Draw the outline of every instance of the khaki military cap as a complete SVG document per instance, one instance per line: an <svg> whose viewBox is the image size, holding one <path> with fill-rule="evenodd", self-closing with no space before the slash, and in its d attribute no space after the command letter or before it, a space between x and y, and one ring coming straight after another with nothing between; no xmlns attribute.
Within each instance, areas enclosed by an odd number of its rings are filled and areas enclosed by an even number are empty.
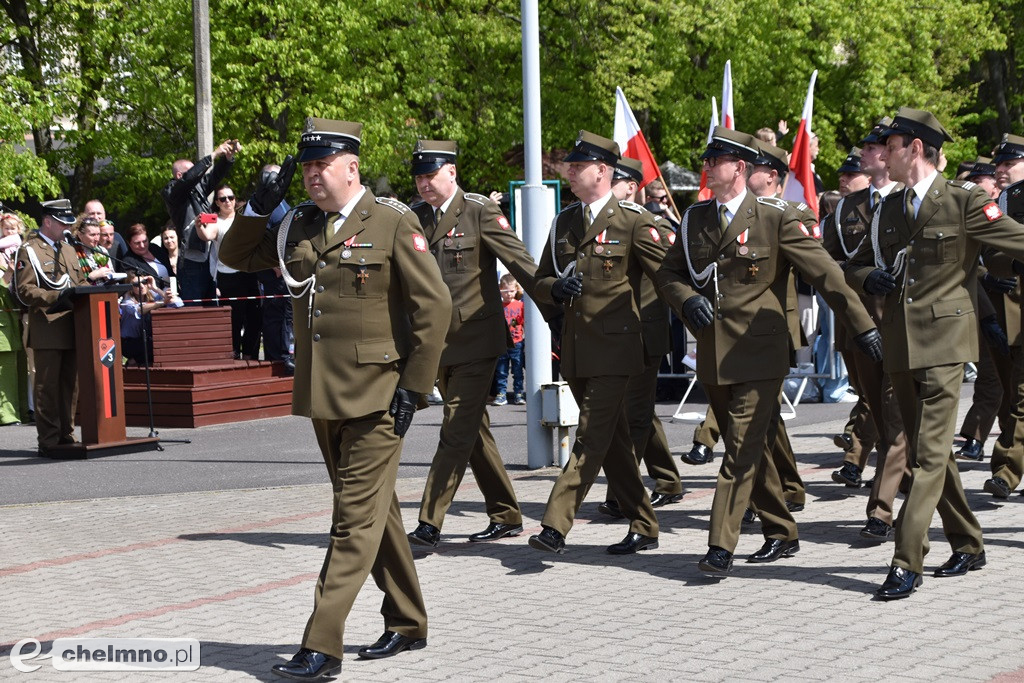
<svg viewBox="0 0 1024 683"><path fill-rule="evenodd" d="M612 140L581 129L573 148L563 161L567 162L600 161L614 166L621 157L619 146Z"/></svg>
<svg viewBox="0 0 1024 683"><path fill-rule="evenodd" d="M997 164L1015 159L1024 158L1024 138L1010 134L1004 134L1001 141L993 151L993 156L992 163Z"/></svg>
<svg viewBox="0 0 1024 683"><path fill-rule="evenodd" d="M69 199L58 199L56 200L46 201L42 203L42 216L48 216L61 223L67 225L71 225L75 223L76 219L72 209Z"/></svg>
<svg viewBox="0 0 1024 683"><path fill-rule="evenodd" d="M759 154L758 141L749 134L719 126L713 129L712 138L705 151L700 158L704 159L728 155L735 156L752 164Z"/></svg>
<svg viewBox="0 0 1024 683"><path fill-rule="evenodd" d="M837 173L863 173L861 166L861 149L857 147L853 147L842 164L837 170Z"/></svg>
<svg viewBox="0 0 1024 683"><path fill-rule="evenodd" d="M613 180L633 180L639 184L643 182L643 167L641 161L628 157L622 157L616 164Z"/></svg>
<svg viewBox="0 0 1024 683"><path fill-rule="evenodd" d="M421 175L434 172L446 164L455 163L457 158L457 144L453 141L425 140L418 140L414 148L412 158L412 176Z"/></svg>
<svg viewBox="0 0 1024 683"><path fill-rule="evenodd" d="M308 117L298 147L299 151L297 161L304 162L316 160L335 153L346 152L358 155L359 151L362 124L350 122Z"/></svg>
<svg viewBox="0 0 1024 683"><path fill-rule="evenodd" d="M909 107L901 107L888 128L883 134L884 138L897 134L909 135L939 149L945 141L953 141L952 137L935 117L934 115L927 111L914 109Z"/></svg>

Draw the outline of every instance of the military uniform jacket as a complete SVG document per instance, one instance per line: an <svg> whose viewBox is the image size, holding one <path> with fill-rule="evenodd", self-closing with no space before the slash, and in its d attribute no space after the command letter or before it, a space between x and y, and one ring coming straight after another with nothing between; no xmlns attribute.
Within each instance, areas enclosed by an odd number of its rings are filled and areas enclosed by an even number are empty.
<svg viewBox="0 0 1024 683"><path fill-rule="evenodd" d="M75 348L74 311L68 310L50 314L45 311L56 303L60 290L54 289L38 276L28 253L32 252L44 275L52 282L56 282L66 273L70 278L68 286L87 285L88 280L79 267L78 257L74 247L61 240L56 243L60 251L55 251L38 232L34 232L18 249L15 261L16 272L15 281L18 299L28 308L29 347L35 349L66 350Z"/></svg>
<svg viewBox="0 0 1024 683"><path fill-rule="evenodd" d="M387 409L397 386L424 394L432 390L451 311L451 301L413 213L402 203L388 199L376 199L368 189L337 232L325 226L326 214L311 203L296 207L288 232L285 260L290 276L300 281L316 274L311 311L308 294L293 300L296 368L293 395L293 414L320 419L349 420ZM232 267L251 273L277 265L277 236L265 229L267 219L239 216L218 250L220 259Z"/></svg>
<svg viewBox="0 0 1024 683"><path fill-rule="evenodd" d="M508 347L507 331L497 277L496 260L500 259L526 291L531 291L536 270L535 263L496 203L482 195L464 192L460 187L438 225L434 225L434 207L424 202L413 207L450 293L452 302L452 316L440 361L442 366L501 356Z"/></svg>
<svg viewBox="0 0 1024 683"><path fill-rule="evenodd" d="M638 301L643 272L653 278L665 253L665 241L656 227L653 215L638 205L630 202L616 202L613 196L590 226L586 226L581 203L574 203L558 214L554 221L554 256L551 241L546 245L538 267L534 299L543 306L547 319L552 311L564 310L564 323L562 337L561 374L568 379L609 375L633 375L642 371L644 362ZM576 273L582 276L583 294L558 305L551 296L551 287L561 271L565 274L574 260Z"/></svg>
<svg viewBox="0 0 1024 683"><path fill-rule="evenodd" d="M1020 345L1024 339L1022 335L1022 315L1021 308L1023 304L1021 278L1018 277L1018 284L1012 292L1003 295L1003 306L996 306L1005 316L1005 329L1011 346ZM998 205L1003 212L1019 223L1024 224L1024 180L1003 189L998 199ZM983 254L983 263L993 275L1005 278L1017 277L1012 268L1013 259L992 249L984 249ZM991 297L999 296L999 292L990 292Z"/></svg>
<svg viewBox="0 0 1024 683"><path fill-rule="evenodd" d="M889 373L978 360L978 332L976 310L977 272L982 244L1004 251L1016 259L1024 259L1024 232L1016 222L1004 214L982 189L970 182L948 181L939 174L922 200L916 219L904 210L906 190L890 193L883 201L875 217L880 263L876 263L870 240L864 242L849 263L846 273L847 280L859 291L863 291L864 279L877 267L893 268L900 251L905 249L902 268L897 272L897 288L885 297L881 329L885 370Z"/></svg>
<svg viewBox="0 0 1024 683"><path fill-rule="evenodd" d="M653 279L644 272L641 277L638 303L641 320L641 328L644 350L649 362L659 359L671 351L669 306L660 297ZM655 215L655 227L660 231L662 242L667 247L675 243L675 233L669 221Z"/></svg>
<svg viewBox="0 0 1024 683"><path fill-rule="evenodd" d="M720 230L716 203L713 199L690 206L685 215L686 230L680 229L680 236L667 255L656 280L666 298L682 318L682 303L699 293L710 300L715 310L715 321L695 334L698 343L697 374L699 382L720 385L786 377L789 370L790 348L786 310L789 269L795 268L811 286L819 291L836 314L858 334L874 327L863 307L844 282L842 272L821 246L802 226L797 212L782 200L771 198L755 198L749 190L724 234ZM687 264L684 240L697 275L717 263L705 282L693 282Z"/></svg>

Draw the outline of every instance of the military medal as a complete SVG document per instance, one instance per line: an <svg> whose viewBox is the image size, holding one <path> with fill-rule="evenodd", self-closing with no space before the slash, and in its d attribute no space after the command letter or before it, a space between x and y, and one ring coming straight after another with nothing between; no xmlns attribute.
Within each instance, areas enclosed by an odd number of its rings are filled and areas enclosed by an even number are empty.
<svg viewBox="0 0 1024 683"><path fill-rule="evenodd" d="M351 250L347 248L345 248L341 253L341 258L346 260L350 258L351 258L352 254Z"/></svg>
<svg viewBox="0 0 1024 683"><path fill-rule="evenodd" d="M759 270L758 266L752 263L748 269L748 273L750 278L755 278Z"/></svg>
<svg viewBox="0 0 1024 683"><path fill-rule="evenodd" d="M749 249L745 245L739 247L738 252L741 255L745 255L748 253Z"/></svg>
<svg viewBox="0 0 1024 683"><path fill-rule="evenodd" d="M463 254L462 256L461 250L460 252L456 252L455 257L455 262L460 264L463 259Z"/></svg>
<svg viewBox="0 0 1024 683"><path fill-rule="evenodd" d="M360 281L360 285L365 285L370 276L368 272L365 267L361 267L357 277Z"/></svg>
<svg viewBox="0 0 1024 683"><path fill-rule="evenodd" d="M603 270L609 274L613 267L613 262L609 259L605 259L602 265Z"/></svg>
<svg viewBox="0 0 1024 683"><path fill-rule="evenodd" d="M738 249L738 253L741 255L746 255L750 249L746 246L749 236L749 228L743 231L737 238L737 242L740 246Z"/></svg>
<svg viewBox="0 0 1024 683"><path fill-rule="evenodd" d="M599 245L595 246L594 251L596 254L600 254L604 252L604 248L602 245L598 244Z"/></svg>

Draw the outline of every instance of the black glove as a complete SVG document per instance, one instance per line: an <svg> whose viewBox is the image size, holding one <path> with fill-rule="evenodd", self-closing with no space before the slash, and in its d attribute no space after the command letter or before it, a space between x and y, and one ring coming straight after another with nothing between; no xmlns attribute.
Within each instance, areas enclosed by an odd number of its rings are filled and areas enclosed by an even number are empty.
<svg viewBox="0 0 1024 683"><path fill-rule="evenodd" d="M1005 332L1000 325L995 315L991 315L979 320L980 329L986 341L992 349L1004 355L1008 356L1010 352L1008 338Z"/></svg>
<svg viewBox="0 0 1024 683"><path fill-rule="evenodd" d="M556 279L551 289L551 293L554 300L561 303L567 299L582 295L583 287L582 280L574 276Z"/></svg>
<svg viewBox="0 0 1024 683"><path fill-rule="evenodd" d="M699 330L711 324L714 316L712 307L710 301L702 295L696 295L687 299L683 304L683 312L687 320L695 330Z"/></svg>
<svg viewBox="0 0 1024 683"><path fill-rule="evenodd" d="M896 285L896 280L894 276L885 270L879 269L874 269L866 278L863 284L864 291L870 294L879 295L887 295L895 289Z"/></svg>
<svg viewBox="0 0 1024 683"><path fill-rule="evenodd" d="M1005 279L996 277L989 273L985 273L982 278L982 283L985 288L995 292L1006 294L1012 292L1016 287L1017 282L1016 278Z"/></svg>
<svg viewBox="0 0 1024 683"><path fill-rule="evenodd" d="M54 304L47 309L46 313L52 314L72 310L73 306L73 293L71 288L66 288L60 291Z"/></svg>
<svg viewBox="0 0 1024 683"><path fill-rule="evenodd" d="M1011 267L1014 273L1018 275L1024 275L1024 263L1018 260L1013 260Z"/></svg>
<svg viewBox="0 0 1024 683"><path fill-rule="evenodd" d="M391 402L389 410L389 414L394 417L394 431L398 436L403 437L408 430L411 424L413 416L416 410L420 395L418 393L398 387Z"/></svg>
<svg viewBox="0 0 1024 683"><path fill-rule="evenodd" d="M281 166L280 172L262 172L256 186L250 197L248 204L258 215L269 215L280 203L284 198L296 169L296 163L292 155L288 155Z"/></svg>
<svg viewBox="0 0 1024 683"><path fill-rule="evenodd" d="M876 362L881 362L883 357L882 350L882 341L877 328L873 328L856 336L853 340L859 349L871 359Z"/></svg>

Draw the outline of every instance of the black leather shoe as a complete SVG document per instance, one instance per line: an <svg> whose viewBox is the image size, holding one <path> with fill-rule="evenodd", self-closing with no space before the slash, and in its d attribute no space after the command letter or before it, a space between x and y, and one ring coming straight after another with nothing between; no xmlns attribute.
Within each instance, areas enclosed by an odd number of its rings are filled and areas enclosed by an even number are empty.
<svg viewBox="0 0 1024 683"><path fill-rule="evenodd" d="M966 438L963 446L954 454L958 458L976 461L983 461L983 443L973 438Z"/></svg>
<svg viewBox="0 0 1024 683"><path fill-rule="evenodd" d="M786 504L787 509L791 512L800 512L804 510L805 506L804 504L796 503L791 501L787 501Z"/></svg>
<svg viewBox="0 0 1024 683"><path fill-rule="evenodd" d="M508 524L491 522L485 530L471 535L467 538L471 542L480 542L496 540L501 538L517 536L523 532L523 528L521 524Z"/></svg>
<svg viewBox="0 0 1024 683"><path fill-rule="evenodd" d="M831 474L832 480L837 483L843 484L848 487L855 488L859 487L862 482L861 474L862 470L857 466L846 461L841 468Z"/></svg>
<svg viewBox="0 0 1024 683"><path fill-rule="evenodd" d="M608 546L607 552L611 554L618 555L634 554L642 550L655 549L659 547L658 538L650 537L634 532L629 532L621 542Z"/></svg>
<svg viewBox="0 0 1024 683"><path fill-rule="evenodd" d="M875 592L876 597L882 600L891 600L905 598L912 594L922 583L921 574L896 566L892 566L884 582Z"/></svg>
<svg viewBox="0 0 1024 683"><path fill-rule="evenodd" d="M1006 499L1009 497L1011 491L1006 481L999 477L994 477L984 481L983 490L991 494L997 498Z"/></svg>
<svg viewBox="0 0 1024 683"><path fill-rule="evenodd" d="M892 539L894 535L894 528L876 517L871 517L865 526L860 532L860 536L863 538L880 541L887 541Z"/></svg>
<svg viewBox="0 0 1024 683"><path fill-rule="evenodd" d="M853 442L851 436L845 433L842 433L834 435L833 440L834 445L845 453L853 449Z"/></svg>
<svg viewBox="0 0 1024 683"><path fill-rule="evenodd" d="M683 499L683 493L671 494L652 492L650 495L650 501L653 508L662 507L662 506L678 502Z"/></svg>
<svg viewBox="0 0 1024 683"><path fill-rule="evenodd" d="M599 504L598 511L603 514L616 519L620 519L625 518L616 500L607 500Z"/></svg>
<svg viewBox="0 0 1024 683"><path fill-rule="evenodd" d="M965 575L968 571L979 570L986 564L986 556L984 550L978 554L974 554L959 552L954 552L949 559L934 572L934 577L948 577Z"/></svg>
<svg viewBox="0 0 1024 683"><path fill-rule="evenodd" d="M417 545L434 548L439 544L440 536L440 531L438 528L426 523L421 522L414 531L408 534L410 542Z"/></svg>
<svg viewBox="0 0 1024 683"><path fill-rule="evenodd" d="M272 667L272 672L280 676L297 680L315 681L333 677L340 673L342 666L341 660L337 658L302 647L292 658L289 662L282 664L277 664Z"/></svg>
<svg viewBox="0 0 1024 683"><path fill-rule="evenodd" d="M683 462L692 465L704 465L712 462L714 457L712 449L702 444L695 443L689 453L683 453L680 457Z"/></svg>
<svg viewBox="0 0 1024 683"><path fill-rule="evenodd" d="M757 516L754 510L750 508L747 508L744 513L742 520L742 524L751 524L756 520Z"/></svg>
<svg viewBox="0 0 1024 683"><path fill-rule="evenodd" d="M418 650L427 647L427 639L407 636L391 631L386 630L378 640L373 645L358 649L358 657L366 659L377 659L390 657L407 650Z"/></svg>
<svg viewBox="0 0 1024 683"><path fill-rule="evenodd" d="M565 538L560 532L548 527L544 527L540 534L531 536L527 543L533 548L558 554L564 554Z"/></svg>
<svg viewBox="0 0 1024 683"><path fill-rule="evenodd" d="M714 574L721 574L729 572L732 568L733 562L733 554L719 547L711 546L703 559L698 562L698 568L705 573Z"/></svg>
<svg viewBox="0 0 1024 683"><path fill-rule="evenodd" d="M798 540L787 541L780 539L767 539L761 548L756 552L748 557L747 561L753 563L763 563L772 562L784 557L790 557L797 553L800 548Z"/></svg>

